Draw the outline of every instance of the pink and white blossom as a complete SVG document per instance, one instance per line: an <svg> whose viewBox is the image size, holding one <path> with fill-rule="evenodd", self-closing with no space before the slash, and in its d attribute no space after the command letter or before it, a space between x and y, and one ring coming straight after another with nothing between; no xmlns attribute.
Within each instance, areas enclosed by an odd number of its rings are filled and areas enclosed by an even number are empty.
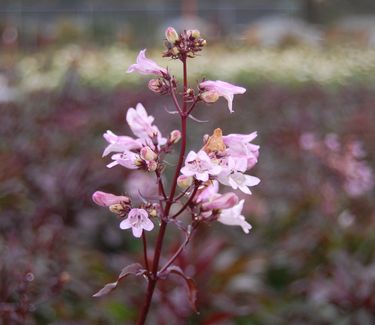
<svg viewBox="0 0 375 325"><path fill-rule="evenodd" d="M136 150L141 148L142 146L139 140L134 139L128 136L118 136L108 129L107 131L103 136L109 144L105 149L103 153L103 157L108 155L109 153L116 152L122 152L130 150Z"/></svg>
<svg viewBox="0 0 375 325"><path fill-rule="evenodd" d="M236 164L241 167L236 170L243 172L248 169L250 169L257 163L259 155L259 146L251 143L249 143L257 137L257 132L253 132L249 134L230 134L223 137L223 141L227 148L227 154L236 159ZM246 166L246 168L243 167Z"/></svg>
<svg viewBox="0 0 375 325"><path fill-rule="evenodd" d="M212 176L216 176L220 173L222 169L219 165L213 164L210 158L207 153L201 150L197 153L190 151L185 161L185 166L181 169L181 173L186 176L194 176L196 179L204 182L208 180L210 175Z"/></svg>
<svg viewBox="0 0 375 325"><path fill-rule="evenodd" d="M244 193L247 194L252 194L249 188L250 187L257 185L260 183L260 179L256 177L244 174L240 172L235 172L227 175L223 174L220 174L218 178L219 182L225 185L231 186L234 190L239 189Z"/></svg>
<svg viewBox="0 0 375 325"><path fill-rule="evenodd" d="M168 71L164 68L160 66L154 61L145 57L146 49L143 50L141 50L137 57L136 62L136 63L132 65L128 68L127 73L136 72L137 72L144 75L152 74L160 76L167 75Z"/></svg>
<svg viewBox="0 0 375 325"><path fill-rule="evenodd" d="M242 94L246 92L246 89L242 87L236 86L232 84L222 81L218 80L214 81L208 80L200 83L199 87L204 91L208 91L210 95L210 97L214 97L214 91L219 96L223 97L227 100L228 104L228 108L231 113L233 112L233 99L235 94Z"/></svg>
<svg viewBox="0 0 375 325"><path fill-rule="evenodd" d="M244 200L241 200L238 204L229 209L222 210L217 220L222 223L226 225L235 226L241 226L243 230L245 233L249 233L249 232L252 227L245 219L246 218L242 215L241 215L244 203Z"/></svg>
<svg viewBox="0 0 375 325"><path fill-rule="evenodd" d="M158 128L152 124L154 120L154 117L148 115L146 110L142 104L138 103L135 108L129 108L126 115L126 120L130 128L134 134L141 139L148 139L156 137L159 144L162 145L166 143L168 139L163 138ZM148 140L148 146L150 144Z"/></svg>
<svg viewBox="0 0 375 325"><path fill-rule="evenodd" d="M149 220L148 214L146 210L137 208L132 208L128 214L127 218L120 223L120 228L123 229L127 229L131 228L132 230L133 236L138 238L142 236L142 234L143 230L150 231L154 228L154 225L150 219Z"/></svg>
<svg viewBox="0 0 375 325"><path fill-rule="evenodd" d="M92 196L92 200L99 206L108 207L115 204L126 203L130 203L130 199L126 196L118 196L113 194L100 191L96 191Z"/></svg>

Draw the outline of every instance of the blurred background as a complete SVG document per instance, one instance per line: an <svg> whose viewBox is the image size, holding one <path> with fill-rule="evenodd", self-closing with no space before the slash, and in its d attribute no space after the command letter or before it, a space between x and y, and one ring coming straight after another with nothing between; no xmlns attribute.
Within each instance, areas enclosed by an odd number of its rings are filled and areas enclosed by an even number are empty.
<svg viewBox="0 0 375 325"><path fill-rule="evenodd" d="M375 324L375 212L374 189L375 129L375 2L371 0L308 0L166 1L135 1L1 0L0 9L0 324L133 324L146 287L142 279L128 279L108 297L96 300L91 297L103 284L114 281L122 267L140 259L140 243L118 228L118 219L92 203L91 194L98 189L115 193L136 193L153 183L144 174L130 173L121 168L107 169L101 155L105 145L102 135L108 128L118 134L130 134L124 119L126 109L141 101L165 134L178 126L178 120L163 109L172 105L168 98L158 97L147 89L147 78L125 73L140 49L147 47L149 56L181 77L180 65L161 57L165 27L198 28L209 43L202 55L189 62L191 86L202 77L224 80L247 87L246 94L235 97L234 114L229 114L223 100L212 106L199 106L196 117L209 122L200 124L190 120L190 148L199 149L203 135L220 126L225 133L249 133L257 129L259 135L255 142L261 145L260 161L251 174L261 178L262 182L247 200L245 215L254 228L248 236L238 228L216 224L202 228L178 263L197 282L200 315L194 315L187 302L183 285L178 282L161 282L150 318L151 324ZM171 228L164 254L172 253L181 241L180 234Z"/></svg>

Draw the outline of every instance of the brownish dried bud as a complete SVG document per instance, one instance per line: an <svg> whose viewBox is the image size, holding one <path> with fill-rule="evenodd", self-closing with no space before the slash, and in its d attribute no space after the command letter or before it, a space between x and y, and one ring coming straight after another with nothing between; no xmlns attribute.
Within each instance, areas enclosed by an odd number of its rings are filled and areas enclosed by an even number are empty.
<svg viewBox="0 0 375 325"><path fill-rule="evenodd" d="M218 129L215 129L213 135L209 137L206 143L203 148L203 149L206 153L217 152L224 152L226 149L226 147L223 141L222 136L222 131L220 128L216 128Z"/></svg>

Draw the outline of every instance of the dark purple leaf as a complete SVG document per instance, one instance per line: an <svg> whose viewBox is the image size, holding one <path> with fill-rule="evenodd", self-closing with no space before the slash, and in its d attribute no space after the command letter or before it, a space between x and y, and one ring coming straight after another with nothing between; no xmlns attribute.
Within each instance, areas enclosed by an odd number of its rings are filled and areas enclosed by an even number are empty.
<svg viewBox="0 0 375 325"><path fill-rule="evenodd" d="M129 275L133 275L137 276L145 274L146 271L141 264L137 263L134 263L123 268L116 282L106 284L103 288L93 295L93 297L101 297L108 294L109 293L117 287L120 281Z"/></svg>
<svg viewBox="0 0 375 325"><path fill-rule="evenodd" d="M194 280L186 275L180 267L172 265L172 266L168 267L163 274L166 278L170 273L173 273L183 278L184 279L187 286L188 294L188 298L191 305L193 309L197 314L198 312L196 307L197 293L197 288Z"/></svg>

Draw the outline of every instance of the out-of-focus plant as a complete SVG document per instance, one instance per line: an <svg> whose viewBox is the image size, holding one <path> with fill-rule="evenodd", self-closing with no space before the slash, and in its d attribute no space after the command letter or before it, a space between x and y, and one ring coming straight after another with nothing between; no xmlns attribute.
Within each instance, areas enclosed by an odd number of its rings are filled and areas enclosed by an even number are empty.
<svg viewBox="0 0 375 325"><path fill-rule="evenodd" d="M170 26L165 32L167 49L162 56L181 61L183 69L183 88L178 91L178 81L169 71L145 56L146 50L142 50L137 57L137 62L129 67L128 71L158 77L149 81L149 90L161 95L170 95L175 108L170 114L180 115L181 129L172 131L168 138L163 137L157 126L153 125L154 117L148 115L142 104L128 110L126 116L129 127L137 138L116 135L108 130L103 136L109 144L104 151L103 156L113 153L111 157L112 161L106 166L110 168L118 165L130 169L140 169L154 174L158 191L147 197L142 193L138 194L144 201L140 204L134 205L130 197L98 191L93 194L93 199L96 204L107 207L121 219L120 229L131 229L134 237L142 239L144 259L144 264L134 263L123 268L116 281L106 285L93 296L100 297L107 294L116 288L121 280L130 275L143 276L147 282L147 290L137 324L144 324L146 320L157 283L173 275L181 277L187 286L189 300L195 311L197 291L195 283L175 262L190 241L193 234L201 224L217 221L227 225L242 227L244 233L249 233L251 226L242 214L244 203L234 192L219 194L219 183L241 191L246 194L251 194L249 187L257 185L260 181L257 177L244 174L258 162L259 146L250 143L257 136L256 132L249 134L231 134L223 136L221 128L215 129L212 136L205 136L203 146L198 152L190 151L185 158L187 142L187 119L193 118L192 113L199 102L214 103L222 96L227 100L229 112L233 112L233 98L235 94L242 94L247 90L223 81L201 80L196 91L188 86L188 59L193 58L207 44L198 30L186 30L179 34ZM174 225L185 234L185 239L163 266L159 267L163 244L168 225ZM166 157L175 145L181 141L180 150L173 177L167 190L166 181L163 174L167 166ZM153 231L155 222L159 224L159 228L152 259L148 258L149 250L145 231ZM178 218L184 214L190 217L183 222ZM177 98L181 93L181 101ZM181 189L178 194L177 187Z"/></svg>

